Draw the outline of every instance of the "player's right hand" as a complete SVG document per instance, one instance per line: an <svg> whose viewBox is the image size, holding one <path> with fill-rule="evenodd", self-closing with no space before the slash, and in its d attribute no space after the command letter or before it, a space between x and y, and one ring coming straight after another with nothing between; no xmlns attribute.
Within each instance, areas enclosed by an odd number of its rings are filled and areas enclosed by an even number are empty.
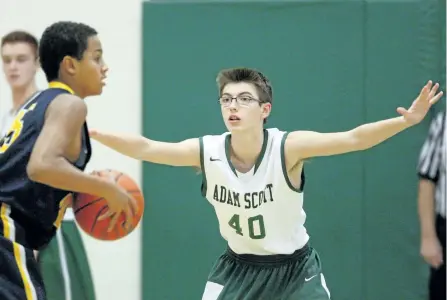
<svg viewBox="0 0 447 300"><path fill-rule="evenodd" d="M122 214L124 212L125 218L124 229L129 232L133 229L133 220L136 212L138 208L135 199L127 193L125 189L122 188L118 185L112 182L110 190L104 197L108 204L108 208L107 211L98 217L98 221L106 219L110 217L111 219L108 229L108 232L112 231L117 224L117 222Z"/></svg>
<svg viewBox="0 0 447 300"><path fill-rule="evenodd" d="M428 264L434 268L436 268L440 267L443 263L442 247L441 246L439 240L435 237L431 237L429 238L423 238L421 244L421 255Z"/></svg>

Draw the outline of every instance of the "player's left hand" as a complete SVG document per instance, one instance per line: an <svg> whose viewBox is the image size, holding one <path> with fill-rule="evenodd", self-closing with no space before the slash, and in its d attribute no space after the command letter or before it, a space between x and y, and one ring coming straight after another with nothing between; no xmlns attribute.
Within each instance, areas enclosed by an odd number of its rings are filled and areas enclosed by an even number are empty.
<svg viewBox="0 0 447 300"><path fill-rule="evenodd" d="M419 95L413 102L411 106L408 110L402 107L397 108L397 112L404 117L404 118L409 125L413 125L417 124L422 121L425 116L432 105L434 104L442 97L443 93L442 91L437 93L440 84L436 83L434 86L432 81L430 80L422 89Z"/></svg>

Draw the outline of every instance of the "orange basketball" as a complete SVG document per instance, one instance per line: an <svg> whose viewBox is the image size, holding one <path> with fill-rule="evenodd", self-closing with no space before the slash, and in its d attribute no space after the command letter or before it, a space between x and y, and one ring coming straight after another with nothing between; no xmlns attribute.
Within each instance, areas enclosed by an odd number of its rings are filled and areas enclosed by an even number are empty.
<svg viewBox="0 0 447 300"><path fill-rule="evenodd" d="M97 220L98 217L107 211L107 201L101 197L93 195L80 193L77 196L73 204L73 209L77 223L82 230L92 237L101 240L112 241L117 240L129 234L123 227L125 220L125 214L122 213L117 222L113 230L109 232L107 230L111 220L111 218L101 220ZM138 210L135 214L133 221L132 228L136 228L142 217L144 209L144 198L140 189L134 180L126 174L115 170L102 170L100 171L95 171L95 175L102 177L106 177L114 179L117 184L124 189L136 200L137 204Z"/></svg>

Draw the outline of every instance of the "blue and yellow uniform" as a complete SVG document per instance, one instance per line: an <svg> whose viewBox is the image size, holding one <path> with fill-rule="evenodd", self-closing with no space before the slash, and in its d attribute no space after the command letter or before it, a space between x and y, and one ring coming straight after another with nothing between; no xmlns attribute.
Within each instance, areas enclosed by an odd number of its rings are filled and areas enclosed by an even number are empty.
<svg viewBox="0 0 447 300"><path fill-rule="evenodd" d="M60 226L71 196L71 192L58 189L32 181L28 178L26 169L34 146L44 124L46 110L52 101L60 94L73 92L67 85L57 82L52 82L48 89L39 92L32 96L21 108L7 133L0 141L0 299L5 300L19 299L34 300L45 300L44 286L32 250L38 250L48 244ZM83 127L81 152L74 166L83 171L92 155L86 122Z"/></svg>

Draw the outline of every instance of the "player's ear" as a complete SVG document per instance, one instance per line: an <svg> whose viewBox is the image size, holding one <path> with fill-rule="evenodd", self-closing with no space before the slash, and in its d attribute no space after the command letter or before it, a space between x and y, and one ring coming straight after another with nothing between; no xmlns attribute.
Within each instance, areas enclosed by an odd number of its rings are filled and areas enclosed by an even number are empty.
<svg viewBox="0 0 447 300"><path fill-rule="evenodd" d="M61 68L63 68L68 74L73 76L76 72L78 67L79 62L74 58L70 56L65 56L62 61L61 64Z"/></svg>
<svg viewBox="0 0 447 300"><path fill-rule="evenodd" d="M36 71L39 71L41 69L41 65L40 60L39 58L36 58L35 63Z"/></svg>
<svg viewBox="0 0 447 300"><path fill-rule="evenodd" d="M263 117L266 118L268 117L271 111L271 103L263 103L261 108L262 110Z"/></svg>

